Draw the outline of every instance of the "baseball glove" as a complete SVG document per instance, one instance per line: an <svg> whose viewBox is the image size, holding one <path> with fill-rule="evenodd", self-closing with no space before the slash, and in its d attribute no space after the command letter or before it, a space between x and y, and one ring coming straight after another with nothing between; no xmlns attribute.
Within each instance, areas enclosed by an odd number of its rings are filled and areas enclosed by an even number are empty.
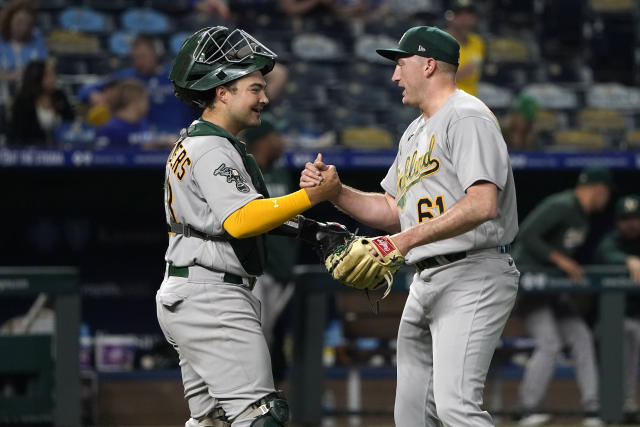
<svg viewBox="0 0 640 427"><path fill-rule="evenodd" d="M381 236L372 238L351 236L346 244L338 246L325 260L325 266L334 279L354 288L366 290L375 290L386 284L387 288L381 299L387 296L393 281L393 274L403 266L405 259L388 236ZM379 255L379 259L370 253L372 248Z"/></svg>
<svg viewBox="0 0 640 427"><path fill-rule="evenodd" d="M344 246L347 241L352 238L353 234L343 225L336 222L323 223L298 215L297 219L298 227L298 233L297 238L310 244L314 249L321 261L324 262L330 254L334 252L335 248L340 246Z"/></svg>

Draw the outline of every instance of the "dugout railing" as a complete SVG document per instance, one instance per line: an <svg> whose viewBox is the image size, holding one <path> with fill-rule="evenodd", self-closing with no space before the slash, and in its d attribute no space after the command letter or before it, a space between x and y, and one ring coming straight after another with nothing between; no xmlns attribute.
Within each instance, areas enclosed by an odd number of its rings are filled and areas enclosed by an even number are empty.
<svg viewBox="0 0 640 427"><path fill-rule="evenodd" d="M640 292L640 286L630 280L626 268L610 266L587 266L585 270L585 277L580 283L574 284L561 272L553 269L530 271L522 268L519 292L536 293L587 293L597 296L600 329L598 353L600 376L601 418L611 424L622 420L622 369L623 323L627 293ZM322 357L329 294L336 292L355 292L332 280L320 266L298 266L294 307L294 347L291 380L292 391L290 400L295 423L302 425L319 425L323 416L322 398L325 376ZM406 292L414 273L409 267L396 274L393 290Z"/></svg>
<svg viewBox="0 0 640 427"><path fill-rule="evenodd" d="M0 425L50 425L68 427L79 427L81 423L81 396L79 362L79 343L80 301L77 269L68 267L0 267L0 298L28 297L46 294L53 298L53 307L55 314L55 326L53 335L0 335L0 376L15 378L26 382L25 393L0 397Z"/></svg>

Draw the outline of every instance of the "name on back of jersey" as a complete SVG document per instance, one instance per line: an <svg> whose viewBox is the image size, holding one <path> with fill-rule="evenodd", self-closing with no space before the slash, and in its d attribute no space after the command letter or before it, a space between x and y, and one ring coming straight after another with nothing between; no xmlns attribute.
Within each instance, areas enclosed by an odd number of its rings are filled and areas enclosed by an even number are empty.
<svg viewBox="0 0 640 427"><path fill-rule="evenodd" d="M177 141L167 161L167 165L181 182L184 177L187 169L192 163L186 149L183 144L183 137Z"/></svg>

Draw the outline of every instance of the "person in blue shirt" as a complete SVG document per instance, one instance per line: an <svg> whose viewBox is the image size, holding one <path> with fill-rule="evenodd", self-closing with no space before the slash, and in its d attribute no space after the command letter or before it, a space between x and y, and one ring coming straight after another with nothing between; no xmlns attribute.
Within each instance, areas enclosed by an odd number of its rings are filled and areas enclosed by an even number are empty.
<svg viewBox="0 0 640 427"><path fill-rule="evenodd" d="M42 36L38 30L34 29L35 17L35 11L27 0L12 0L5 5L0 13L0 83L4 86L0 90L1 94L0 98L8 98L6 85L17 85L23 70L30 61L46 59L49 55Z"/></svg>
<svg viewBox="0 0 640 427"><path fill-rule="evenodd" d="M114 106L114 114L107 124L97 130L96 137L96 148L148 148L153 144L154 135L146 118L150 105L148 91L144 83L135 79L124 79L116 85L117 97Z"/></svg>
<svg viewBox="0 0 640 427"><path fill-rule="evenodd" d="M173 87L168 77L170 66L161 64L159 48L155 39L145 35L139 35L132 41L130 56L132 67L117 71L102 82L82 88L78 94L78 98L82 101L91 103L91 99L96 97L96 92L101 92L106 83L110 81L134 78L143 82L148 90L150 103L147 118L150 127L159 134L166 134L177 135L182 128L196 118L194 112L185 104L179 101L173 94Z"/></svg>

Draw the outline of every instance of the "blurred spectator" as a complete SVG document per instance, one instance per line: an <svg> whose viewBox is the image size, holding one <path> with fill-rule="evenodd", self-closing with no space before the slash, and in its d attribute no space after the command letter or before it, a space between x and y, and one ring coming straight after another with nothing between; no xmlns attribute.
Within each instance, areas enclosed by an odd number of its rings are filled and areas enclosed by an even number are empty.
<svg viewBox="0 0 640 427"><path fill-rule="evenodd" d="M227 20L231 18L231 14L229 6L227 0L190 0L194 6L196 10L211 16L215 16Z"/></svg>
<svg viewBox="0 0 640 427"><path fill-rule="evenodd" d="M72 107L63 91L56 87L56 76L54 62L50 60L37 60L29 63L24 70L20 89L15 98L11 107L7 136L9 145L52 145L54 141L54 129L63 122L70 122L74 120L74 113Z"/></svg>
<svg viewBox="0 0 640 427"><path fill-rule="evenodd" d="M595 255L595 261L601 264L624 265L628 268L631 279L640 285L640 195L630 195L619 199L615 208L616 229L605 236L598 246ZM623 390L625 419L625 424L640 424L637 414L638 409L637 392L637 382L640 359L640 298L634 294L630 294L627 298L627 311L624 323L624 337L623 370L624 386Z"/></svg>
<svg viewBox="0 0 640 427"><path fill-rule="evenodd" d="M446 12L445 16L448 22L447 31L460 43L460 50L459 67L456 76L456 81L459 88L476 97L478 91L477 86L480 76L485 54L485 46L484 42L479 35L473 33L477 20L476 9L472 0L453 0L450 10Z"/></svg>
<svg viewBox="0 0 640 427"><path fill-rule="evenodd" d="M95 106L104 101L104 89L106 82L130 78L134 78L144 82L148 90L150 101L148 116L148 123L155 132L173 135L177 135L185 123L189 123L195 118L195 114L186 104L179 101L173 94L173 87L168 77L170 65L163 65L160 61L161 57L160 46L156 40L146 35L139 35L132 41L130 57L133 67L119 70L107 79L98 84L86 86L78 92L78 98L85 102L89 102L91 106Z"/></svg>
<svg viewBox="0 0 640 427"><path fill-rule="evenodd" d="M598 426L604 424L596 415L600 408L597 367L592 333L571 296L567 294L556 295L526 296L520 299L516 306L516 313L524 317L525 326L535 341L535 348L526 368L519 392L520 407L525 415L518 424L524 426L537 426L547 423L552 416L546 414L535 413L543 399L554 374L557 360L566 344L570 347L577 381L585 414L583 425ZM582 267L571 257L585 241L589 226L588 215L603 210L609 200L612 183L610 171L602 168L587 168L580 173L575 189L563 191L547 197L533 210L521 224L518 239L513 252L513 256L519 268L526 271L541 268L556 267L563 271L576 283L583 279Z"/></svg>
<svg viewBox="0 0 640 427"><path fill-rule="evenodd" d="M515 99L512 107L504 118L502 126L503 130L503 135L509 149L519 150L536 148L535 134L533 130L538 108L535 99L531 96L525 93L521 93Z"/></svg>
<svg viewBox="0 0 640 427"><path fill-rule="evenodd" d="M153 141L153 134L146 119L149 108L149 94L144 82L131 78L117 83L116 90L117 94L113 110L113 118L96 132L97 144L99 148L148 148Z"/></svg>
<svg viewBox="0 0 640 427"><path fill-rule="evenodd" d="M268 235L266 239L268 258L264 275L259 277L253 292L262 302L261 319L263 332L267 341L271 354L273 375L276 382L284 380L286 369L286 358L284 352L284 340L287 328L286 311L294 291L293 269L296 264L298 251L296 241L288 237ZM279 164L284 148L284 137L271 123L263 119L260 126L247 129L244 136L248 150L255 158L262 171L270 196L273 197L288 194L296 189L288 170Z"/></svg>
<svg viewBox="0 0 640 427"><path fill-rule="evenodd" d="M46 59L48 54L42 35L34 29L35 19L35 10L27 0L14 0L7 3L0 13L0 80L17 82L23 69L30 61Z"/></svg>
<svg viewBox="0 0 640 427"><path fill-rule="evenodd" d="M106 82L100 91L96 91L91 94L90 106L86 114L86 122L90 125L96 127L100 127L106 124L111 119L113 108L117 100L118 93L117 86L118 80L111 80Z"/></svg>

